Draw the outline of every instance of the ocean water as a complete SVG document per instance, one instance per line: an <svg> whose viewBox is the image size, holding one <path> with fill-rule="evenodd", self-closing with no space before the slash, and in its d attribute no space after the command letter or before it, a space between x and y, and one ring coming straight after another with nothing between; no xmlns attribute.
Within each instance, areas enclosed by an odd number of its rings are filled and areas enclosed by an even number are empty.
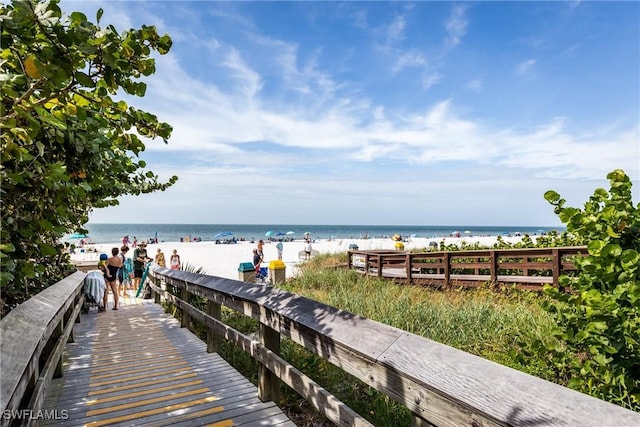
<svg viewBox="0 0 640 427"><path fill-rule="evenodd" d="M534 235L554 231L564 231L563 227L525 226L476 226L466 225L438 226L418 225L414 226L374 225L326 225L246 224L87 224L88 235L94 243L112 243L121 242L123 237L128 235L131 241L135 236L140 241L146 241L156 237L161 242L179 241L186 238L199 238L203 241L214 241L218 239L233 238L248 240L265 238L269 230L275 238L280 232L282 236L302 239L305 233L309 233L312 238L317 239L342 238L370 238L387 237L395 235L430 238L448 236L455 232L477 236L512 234L520 233ZM220 237L221 232L227 235Z"/></svg>

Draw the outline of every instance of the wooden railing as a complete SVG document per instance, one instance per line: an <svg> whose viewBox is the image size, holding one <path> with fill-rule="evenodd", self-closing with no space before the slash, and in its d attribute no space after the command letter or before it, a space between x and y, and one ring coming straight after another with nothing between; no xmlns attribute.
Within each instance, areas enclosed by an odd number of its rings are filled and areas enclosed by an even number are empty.
<svg viewBox="0 0 640 427"><path fill-rule="evenodd" d="M559 247L555 248L500 249L416 253L399 251L364 251L352 250L348 251L348 267L368 275L388 278L401 282L449 287L454 286L479 286L488 283L494 285L515 285L520 288L541 289L544 284L559 285L559 277L563 274L571 274L576 270L571 258L588 252L585 247Z"/></svg>
<svg viewBox="0 0 640 427"><path fill-rule="evenodd" d="M213 353L223 340L229 341L259 361L258 387L261 400L277 399L281 381L296 391L336 424L346 426L369 425L365 418L356 413L305 374L292 366L278 354L282 337L295 342L405 406L413 413L414 425L457 426L523 426L544 425L565 426L640 425L639 414L430 340L279 289L221 278L161 268L151 270L152 290L157 303L164 299L177 306L182 327L191 327L194 320L207 328L207 349ZM226 325L221 319L222 305L259 321L258 339L253 339ZM206 304L206 312L200 310L191 303L194 297L203 298Z"/></svg>
<svg viewBox="0 0 640 427"><path fill-rule="evenodd" d="M80 320L80 311L84 300L83 287L84 272L77 272L41 292L14 309L0 321L0 410L0 425L35 425L42 419L60 419L66 416L64 411L44 414L40 412L47 389L52 379L62 376L62 357L65 344L73 341L73 325Z"/></svg>

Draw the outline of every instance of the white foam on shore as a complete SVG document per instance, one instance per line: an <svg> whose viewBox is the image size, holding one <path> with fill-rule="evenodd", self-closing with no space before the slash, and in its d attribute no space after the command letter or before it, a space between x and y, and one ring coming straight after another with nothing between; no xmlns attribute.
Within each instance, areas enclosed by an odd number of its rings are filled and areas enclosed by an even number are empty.
<svg viewBox="0 0 640 427"><path fill-rule="evenodd" d="M157 244L148 244L147 249L148 255L153 258L160 247L164 253L167 262L173 250L177 250L183 263L187 263L196 267L202 267L208 275L232 279L239 279L238 267L241 262L252 262L252 251L257 245L248 241L240 241L234 244L218 244L208 241L203 242L161 242ZM313 248L321 254L338 253L346 252L351 245L357 245L359 250L394 250L397 242L387 238L375 238L371 239L351 239L319 240L312 243ZM415 249L422 250L428 249L430 241L438 244L443 241L447 245L465 242L471 245L477 243L483 246L492 246L497 240L497 236L486 236L478 237L467 236L458 238L449 237L439 238L411 238L404 242L404 250L411 250ZM286 277L293 277L298 273L301 262L298 253L304 250L305 243L302 239L290 242L284 242L283 257L282 261L286 264ZM99 253L106 253L110 255L113 247L120 247L121 243L108 244L95 244L88 247L97 251L80 253L78 249L71 260L82 261L93 261L97 262ZM269 261L277 259L277 252L275 242L265 241L264 250L264 267L268 266ZM514 237L502 236L503 241L513 243L520 242L521 236ZM133 256L133 250L129 250L128 257Z"/></svg>

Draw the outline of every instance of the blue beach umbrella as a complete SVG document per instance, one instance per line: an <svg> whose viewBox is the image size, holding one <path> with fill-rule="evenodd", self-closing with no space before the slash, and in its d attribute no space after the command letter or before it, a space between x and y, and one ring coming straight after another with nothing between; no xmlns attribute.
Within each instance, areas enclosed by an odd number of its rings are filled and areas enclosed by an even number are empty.
<svg viewBox="0 0 640 427"><path fill-rule="evenodd" d="M214 235L214 238L226 237L231 236L234 234L232 233L227 231L225 232L221 232Z"/></svg>
<svg viewBox="0 0 640 427"><path fill-rule="evenodd" d="M269 237L273 235L273 231L269 230L271 231L267 231L265 234L266 237Z"/></svg>
<svg viewBox="0 0 640 427"><path fill-rule="evenodd" d="M88 238L89 236L85 234L76 232L76 233L71 234L68 238L70 240L75 239L79 239Z"/></svg>
<svg viewBox="0 0 640 427"><path fill-rule="evenodd" d="M282 236L286 234L282 232L278 232L277 231L276 236Z"/></svg>

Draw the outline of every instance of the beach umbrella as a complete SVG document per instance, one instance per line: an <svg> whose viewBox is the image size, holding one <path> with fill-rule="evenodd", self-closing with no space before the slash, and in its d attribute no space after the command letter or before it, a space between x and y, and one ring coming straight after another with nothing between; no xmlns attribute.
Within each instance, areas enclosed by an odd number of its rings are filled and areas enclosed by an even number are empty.
<svg viewBox="0 0 640 427"><path fill-rule="evenodd" d="M285 235L292 235L296 233L293 231L289 231L285 233L287 234Z"/></svg>
<svg viewBox="0 0 640 427"><path fill-rule="evenodd" d="M266 237L269 237L273 235L273 231L269 230L271 231L267 231L265 234Z"/></svg>
<svg viewBox="0 0 640 427"><path fill-rule="evenodd" d="M282 232L278 232L277 231L276 236L282 236L286 234Z"/></svg>
<svg viewBox="0 0 640 427"><path fill-rule="evenodd" d="M226 231L227 232L223 232L217 233L214 237L214 238L218 238L232 236L233 234L233 233Z"/></svg>
<svg viewBox="0 0 640 427"><path fill-rule="evenodd" d="M85 234L81 233L72 233L68 238L69 240L78 239L88 238L89 236Z"/></svg>
<svg viewBox="0 0 640 427"><path fill-rule="evenodd" d="M306 236L310 235L310 231L309 233L308 231L303 234Z"/></svg>
<svg viewBox="0 0 640 427"><path fill-rule="evenodd" d="M463 234L471 234L471 231L467 230L463 232L465 233Z"/></svg>

